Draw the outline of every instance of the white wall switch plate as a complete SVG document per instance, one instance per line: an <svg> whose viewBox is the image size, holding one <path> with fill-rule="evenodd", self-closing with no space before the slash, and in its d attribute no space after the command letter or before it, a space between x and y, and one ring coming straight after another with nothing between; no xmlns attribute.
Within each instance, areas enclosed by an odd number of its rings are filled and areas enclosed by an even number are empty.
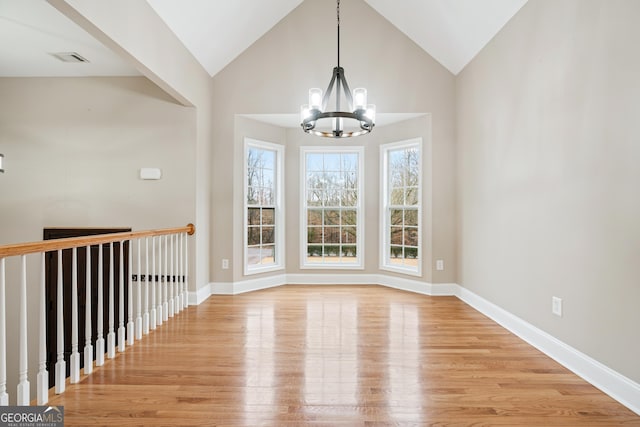
<svg viewBox="0 0 640 427"><path fill-rule="evenodd" d="M436 270L441 271L445 270L444 269L444 260L436 260Z"/></svg>
<svg viewBox="0 0 640 427"><path fill-rule="evenodd" d="M562 299L556 296L552 297L552 313L557 316L562 317Z"/></svg>
<svg viewBox="0 0 640 427"><path fill-rule="evenodd" d="M145 180L157 180L161 179L162 175L161 169L157 168L141 168L140 171L140 179Z"/></svg>
<svg viewBox="0 0 640 427"><path fill-rule="evenodd" d="M222 269L228 269L229 267L229 260L227 259L223 259L222 262Z"/></svg>

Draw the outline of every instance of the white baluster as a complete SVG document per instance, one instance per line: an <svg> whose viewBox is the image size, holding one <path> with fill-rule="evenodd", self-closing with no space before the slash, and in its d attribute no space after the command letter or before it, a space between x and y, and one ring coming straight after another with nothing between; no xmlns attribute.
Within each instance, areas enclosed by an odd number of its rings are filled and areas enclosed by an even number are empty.
<svg viewBox="0 0 640 427"><path fill-rule="evenodd" d="M80 356L78 352L78 312L77 289L77 249L75 246L72 250L72 329L71 341L72 349L70 359L70 383L73 384L79 382L80 376Z"/></svg>
<svg viewBox="0 0 640 427"><path fill-rule="evenodd" d="M110 243L109 260L109 274L108 305L108 322L107 345L107 357L111 359L115 357L116 336L114 330L114 275L114 247L113 242Z"/></svg>
<svg viewBox="0 0 640 427"><path fill-rule="evenodd" d="M142 298L141 293L142 282L141 259L141 244L140 239L137 239L137 298L137 305L135 325L135 336L139 341L142 337L143 326L142 323L141 302Z"/></svg>
<svg viewBox="0 0 640 427"><path fill-rule="evenodd" d="M20 333L19 344L20 348L19 355L19 383L17 387L17 405L22 406L28 406L30 401L30 385L27 378L28 374L27 319L27 291L26 268L26 255L21 255L21 277L20 300L20 312L19 317Z"/></svg>
<svg viewBox="0 0 640 427"><path fill-rule="evenodd" d="M92 256L91 249L91 245L86 245L86 274L85 279L86 283L85 290L85 335L84 358L84 374L87 375L91 374L93 369L93 348L91 340L92 340L92 305L91 260Z"/></svg>
<svg viewBox="0 0 640 427"><path fill-rule="evenodd" d="M178 234L174 235L175 243L175 254L174 252L175 260L175 269L174 282L176 297L175 303L176 303L175 313L179 313L181 310L181 299L179 293L180 292L179 287L178 277L179 273L179 243Z"/></svg>
<svg viewBox="0 0 640 427"><path fill-rule="evenodd" d="M57 361L55 365L55 393L60 394L65 391L66 365L64 358L64 332L63 299L63 281L62 258L62 250L58 250L57 253L57 333Z"/></svg>
<svg viewBox="0 0 640 427"><path fill-rule="evenodd" d="M127 344L131 346L134 342L135 325L133 319L133 300L132 277L133 254L132 256L133 249L132 242L130 239L128 242L128 272L127 279L128 307L128 312L127 335Z"/></svg>
<svg viewBox="0 0 640 427"><path fill-rule="evenodd" d="M189 283L188 279L189 273L188 275L189 270L188 257L188 236L185 232L184 260L185 266L184 272L185 288L186 296L185 303L185 307L189 307Z"/></svg>
<svg viewBox="0 0 640 427"><path fill-rule="evenodd" d="M155 331L157 318L156 311L155 297L156 291L156 261L155 240L155 236L152 236L151 241L151 252L152 250L151 259L152 267L151 271L150 290L150 299L151 303L150 312L150 329Z"/></svg>
<svg viewBox="0 0 640 427"><path fill-rule="evenodd" d="M184 308L185 292L184 287L183 276L182 278L183 272L183 239L182 232L175 237L178 239L178 284L180 295L180 303L179 305L181 312Z"/></svg>
<svg viewBox="0 0 640 427"><path fill-rule="evenodd" d="M103 245L100 243L98 251L98 267L97 310L97 328L96 351L96 366L100 366L104 365L105 345L103 334L104 329L103 320L104 316L103 279L104 272L103 261Z"/></svg>
<svg viewBox="0 0 640 427"><path fill-rule="evenodd" d="M173 294L174 289L172 280L174 271L173 268L174 259L173 254L173 237L168 235L170 245L169 254L170 261L169 266L169 274L167 278L169 293L169 317L174 317L174 312L175 306Z"/></svg>
<svg viewBox="0 0 640 427"><path fill-rule="evenodd" d="M164 244L165 251L164 249L164 269L163 292L164 296L163 299L163 320L167 321L169 316L168 293L168 254L169 250L167 237L165 234L164 239L165 246Z"/></svg>
<svg viewBox="0 0 640 427"><path fill-rule="evenodd" d="M7 358L6 347L6 295L5 290L6 286L5 281L5 259L0 257L0 406L8 406L8 394L6 390L6 362Z"/></svg>
<svg viewBox="0 0 640 427"><path fill-rule="evenodd" d="M119 321L118 326L117 336L118 342L118 351L121 352L125 351L125 346L126 332L124 324L124 300L125 296L124 285L124 241L120 241L119 244L119 295L118 308L119 306L118 321Z"/></svg>
<svg viewBox="0 0 640 427"><path fill-rule="evenodd" d="M144 301L143 329L143 332L145 335L149 333L149 310L148 306L149 302L149 256L148 237L145 237L145 278Z"/></svg>
<svg viewBox="0 0 640 427"><path fill-rule="evenodd" d="M49 387L48 376L48 372L46 368L47 355L46 340L46 292L45 281L46 273L45 264L46 264L44 251L41 255L41 273L39 295L40 293L39 316L39 368L37 376L37 405L45 405L48 401L48 391Z"/></svg>
<svg viewBox="0 0 640 427"><path fill-rule="evenodd" d="M157 291L158 295L157 302L158 303L156 311L157 315L157 325L160 326L163 324L162 289L162 236L159 236L158 241L158 267L157 274L158 278L157 283Z"/></svg>

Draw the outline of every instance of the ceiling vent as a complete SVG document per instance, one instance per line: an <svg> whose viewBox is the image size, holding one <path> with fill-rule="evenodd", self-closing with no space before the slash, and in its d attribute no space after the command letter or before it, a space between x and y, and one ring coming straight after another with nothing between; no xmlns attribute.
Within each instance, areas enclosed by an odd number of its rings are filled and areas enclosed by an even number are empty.
<svg viewBox="0 0 640 427"><path fill-rule="evenodd" d="M61 52L57 53L51 53L51 55L64 62L73 63L89 63L89 61L85 58L79 54L75 52Z"/></svg>

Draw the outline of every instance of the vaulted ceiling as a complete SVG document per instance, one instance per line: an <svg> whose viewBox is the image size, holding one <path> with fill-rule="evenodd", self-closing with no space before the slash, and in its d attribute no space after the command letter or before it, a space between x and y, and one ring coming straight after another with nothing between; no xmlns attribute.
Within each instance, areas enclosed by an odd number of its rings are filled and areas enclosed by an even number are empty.
<svg viewBox="0 0 640 427"><path fill-rule="evenodd" d="M0 66L0 76L98 76L139 74L136 69L94 39L44 0L0 0ZM364 0L373 8L450 71L454 74L459 73L528 0ZM209 74L213 76L262 36L300 4L304 0L235 0L231 1L213 0L128 0L133 1L147 1ZM88 59L88 63L71 64L62 62L50 54L61 52L77 52ZM335 3L327 0L327 7L335 7Z"/></svg>

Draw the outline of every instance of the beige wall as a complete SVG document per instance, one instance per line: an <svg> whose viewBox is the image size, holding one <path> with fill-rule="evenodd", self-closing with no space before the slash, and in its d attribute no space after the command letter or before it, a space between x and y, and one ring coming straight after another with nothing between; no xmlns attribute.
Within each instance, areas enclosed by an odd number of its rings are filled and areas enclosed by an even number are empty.
<svg viewBox="0 0 640 427"><path fill-rule="evenodd" d="M194 220L194 158L195 113L193 108L179 105L144 77L123 77L119 78L0 78L0 147L5 156L6 172L0 181L0 243L41 240L43 226L131 226L137 229L177 226ZM159 181L142 181L138 177L140 167L160 167L164 176ZM174 208L164 202L172 200Z"/></svg>
<svg viewBox="0 0 640 427"><path fill-rule="evenodd" d="M319 86L325 89L335 65L335 9L322 0L307 0L213 78L214 103L212 223L211 282L228 282L241 280L242 265L221 271L221 260L225 258L241 262L242 229L237 210L242 203L241 170L241 150L237 147L231 150L229 144L242 142L241 135L236 135L235 115L243 114L296 113L306 100L309 87ZM431 278L437 282L455 282L455 138L454 76L361 0L346 0L341 3L342 37L342 61L349 84L353 87L364 86L369 90L370 102L377 104L380 113L430 113L432 119L431 136L433 143L433 242L427 244L433 248L433 256L445 260L448 269ZM395 132L385 134L382 128L371 135L355 139L347 144L368 145L366 155L368 159L367 171L372 173L373 181L367 183L371 190L379 187L377 176L379 143L397 141ZM298 132L286 131L287 182L291 179L291 171L297 170L300 144L316 145L330 143ZM299 244L297 235L287 234L287 272L298 272L299 263L297 255L291 253ZM299 197L296 189L288 188L287 193L287 226L297 219L296 202ZM378 264L378 252L368 249L366 257L366 273L375 272ZM367 242L377 242L377 224L367 224ZM367 198L368 215L379 216L375 196ZM367 49L362 49L362 40L367 40ZM234 177L235 183L229 186L229 177ZM232 246L215 242L233 242ZM423 126L418 132L428 132Z"/></svg>
<svg viewBox="0 0 640 427"><path fill-rule="evenodd" d="M457 78L457 108L460 253L458 283L639 383L640 379L640 341L638 337L640 289L640 264L637 259L640 252L640 201L638 187L640 180L640 129L637 124L640 107L640 51L638 47L640 2L633 0L530 0L516 16ZM564 314L562 318L551 315L551 296L564 298Z"/></svg>
<svg viewBox="0 0 640 427"><path fill-rule="evenodd" d="M209 75L171 31L146 1L112 0L107 2L76 0L47 0L56 8L98 40L120 55L140 72L183 105L195 107L196 121L195 143L196 157L193 165L196 175L195 185L191 189L195 198L195 214L192 220L196 226L196 235L191 239L196 247L192 253L194 260L194 268L190 285L192 291L207 285L209 281L209 256L210 246L209 233L211 198L211 173L210 169L212 116L211 111L212 98Z"/></svg>
<svg viewBox="0 0 640 427"><path fill-rule="evenodd" d="M131 227L135 230L170 227L186 224L193 221L195 206L194 194L195 174L192 166L195 160L195 110L180 105L144 77L119 78L1 78L0 84L0 150L5 156L5 173L0 176L0 244L42 240L43 227ZM19 257L7 259L7 299L8 319L17 319ZM7 327L8 390L15 399L18 346L16 327ZM27 256L29 313L37 313L40 266L38 255ZM37 316L29 316L30 379L34 393L37 362ZM138 177L140 167L157 167L162 169L162 179L157 181L142 181Z"/></svg>

